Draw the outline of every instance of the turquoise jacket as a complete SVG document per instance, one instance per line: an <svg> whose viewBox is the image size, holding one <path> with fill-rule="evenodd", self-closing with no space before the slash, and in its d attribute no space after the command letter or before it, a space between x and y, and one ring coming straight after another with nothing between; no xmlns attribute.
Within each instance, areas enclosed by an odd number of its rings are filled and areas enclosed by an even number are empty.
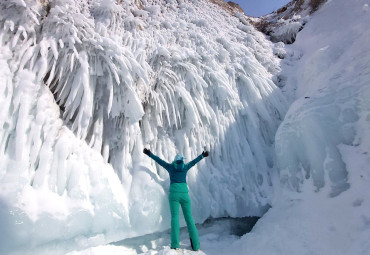
<svg viewBox="0 0 370 255"><path fill-rule="evenodd" d="M152 153L150 153L150 157L167 170L170 176L171 185L175 183L185 183L186 185L186 175L189 169L199 162L204 156L201 154L196 158L190 162L185 164L183 160L181 160L175 161L170 164L160 158Z"/></svg>

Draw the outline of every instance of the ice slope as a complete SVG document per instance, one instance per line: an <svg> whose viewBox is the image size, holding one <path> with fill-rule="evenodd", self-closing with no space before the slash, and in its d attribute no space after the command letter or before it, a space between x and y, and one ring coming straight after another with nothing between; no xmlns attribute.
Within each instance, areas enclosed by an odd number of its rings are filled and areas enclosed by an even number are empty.
<svg viewBox="0 0 370 255"><path fill-rule="evenodd" d="M171 161L177 151L190 160L207 148L211 156L190 171L188 178L196 222L203 222L207 217L262 215L271 202L276 171L274 163L274 135L287 109L285 99L271 79L279 70L279 60L274 54L274 45L252 27L242 14L233 15L207 1L90 1L71 0L36 1L11 0L0 2L0 97L0 235L0 253L21 253L56 254L97 245L114 240L151 233L169 228L169 213L166 193L169 186L168 174L141 153L145 146L166 160Z"/></svg>
<svg viewBox="0 0 370 255"><path fill-rule="evenodd" d="M350 148L357 148L365 152L369 150L367 129L369 124L368 116L369 112L369 63L370 59L368 42L370 30L366 25L370 18L368 11L368 0L348 2L340 1L330 2L315 15L307 28L299 34L299 40L291 50L302 52L302 58L298 60L296 76L297 85L296 98L283 122L279 127L276 137L276 149L281 181L292 189L298 191L304 180L310 179L318 190L325 186L330 186L330 195L335 197L352 186L348 181L348 171L341 151L343 147ZM352 5L352 11L346 10Z"/></svg>
<svg viewBox="0 0 370 255"><path fill-rule="evenodd" d="M305 27L298 35L295 43L287 48L287 59L294 68L286 68L282 65L284 75L289 76L286 85L293 89L292 83L296 82L295 100L276 134L276 151L280 174L281 188L276 194L272 207L256 225L252 232L233 244L232 254L362 254L370 254L370 226L369 222L370 201L368 195L370 191L370 76L370 24L369 0L337 0L327 2L318 12L312 15Z"/></svg>

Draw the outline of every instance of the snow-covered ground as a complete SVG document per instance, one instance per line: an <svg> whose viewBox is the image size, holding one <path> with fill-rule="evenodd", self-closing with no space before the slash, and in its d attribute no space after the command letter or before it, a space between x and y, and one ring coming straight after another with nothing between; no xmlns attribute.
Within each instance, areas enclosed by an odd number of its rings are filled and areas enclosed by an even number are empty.
<svg viewBox="0 0 370 255"><path fill-rule="evenodd" d="M145 7L139 8L130 1L120 6L111 1L98 1L91 7L88 1L51 1L50 10L36 1L1 1L0 37L1 41L0 62L0 206L0 252L7 254L139 254L337 254L370 254L370 169L370 21L369 0L330 0L311 16L305 18L306 24L293 45L273 44L251 26L242 15L233 16L204 1L157 1L143 1ZM227 231L228 224L214 224L210 227L200 227L202 252L191 252L188 247L186 230L182 234L183 251L170 250L168 233L169 215L166 194L169 183L167 174L143 157L141 151L145 145L170 162L177 149L190 159L207 147L211 152L209 159L191 172L188 178L196 221L200 223L209 217L261 215L271 206L251 231L240 238ZM135 242L144 243L134 247L128 241L136 237ZM144 234L163 233L158 237L149 237ZM272 81L279 81L280 90ZM120 239L124 241L103 245Z"/></svg>
<svg viewBox="0 0 370 255"><path fill-rule="evenodd" d="M76 251L68 253L68 255L95 254L149 254L211 254L215 255L230 254L230 244L234 242L240 238L240 236L251 230L258 218L256 217L247 217L234 219L230 218L224 218L208 220L205 223L197 225L197 227L202 245L201 247L201 251L193 252L191 248L186 227L182 228L180 236L181 240L179 250L171 250L169 246L170 241L170 231L161 232L124 240L113 243L107 246L100 246L91 248L78 252Z"/></svg>

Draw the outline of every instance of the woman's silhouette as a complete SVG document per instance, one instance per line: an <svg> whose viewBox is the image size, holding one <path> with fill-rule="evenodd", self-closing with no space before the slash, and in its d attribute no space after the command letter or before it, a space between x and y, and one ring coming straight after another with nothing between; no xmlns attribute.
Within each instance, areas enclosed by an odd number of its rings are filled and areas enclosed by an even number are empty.
<svg viewBox="0 0 370 255"><path fill-rule="evenodd" d="M184 163L184 157L178 153L175 157L174 160L171 164L166 162L155 155L148 149L145 148L143 152L154 160L168 171L171 183L170 188L169 201L171 213L171 248L175 249L179 247L180 226L179 225L179 206L181 205L182 209L189 233L191 245L193 250L200 250L200 245L198 233L192 217L191 208L191 203L186 182L186 175L189 169L192 167L202 159L208 156L208 152L205 151L189 163Z"/></svg>

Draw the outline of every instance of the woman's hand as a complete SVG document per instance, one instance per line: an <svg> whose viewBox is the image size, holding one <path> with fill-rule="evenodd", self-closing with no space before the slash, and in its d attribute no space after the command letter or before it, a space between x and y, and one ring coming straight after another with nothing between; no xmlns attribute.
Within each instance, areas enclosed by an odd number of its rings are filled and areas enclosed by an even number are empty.
<svg viewBox="0 0 370 255"><path fill-rule="evenodd" d="M208 157L209 154L208 151L203 151L202 153L203 157Z"/></svg>
<svg viewBox="0 0 370 255"><path fill-rule="evenodd" d="M148 156L150 156L151 151L148 149L144 148L143 153L147 155Z"/></svg>

